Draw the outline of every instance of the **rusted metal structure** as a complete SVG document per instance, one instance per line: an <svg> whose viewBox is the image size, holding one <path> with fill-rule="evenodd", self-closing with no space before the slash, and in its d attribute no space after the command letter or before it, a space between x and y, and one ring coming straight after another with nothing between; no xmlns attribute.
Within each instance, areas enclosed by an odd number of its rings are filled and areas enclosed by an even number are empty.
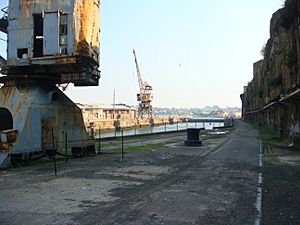
<svg viewBox="0 0 300 225"><path fill-rule="evenodd" d="M138 114L138 118L139 118L143 119L145 115L151 122L153 119L153 115L152 102L153 98L152 89L153 91L152 86L142 80L142 78L140 70L138 64L136 54L134 49L133 51L134 57L137 74L139 86L139 91L140 91L137 95L137 100L139 103Z"/></svg>
<svg viewBox="0 0 300 225"><path fill-rule="evenodd" d="M7 11L8 7L6 7L2 9L1 10L3 14L2 18L0 18L0 31L6 33L7 33L8 22L7 15Z"/></svg>
<svg viewBox="0 0 300 225"><path fill-rule="evenodd" d="M40 0L9 0L8 13L0 22L0 30L8 33L7 52L7 60L1 59L1 73L7 75L0 78L0 83L5 84L0 90L0 131L1 135L0 146L0 167L6 166L11 158L19 160L30 157L34 154L50 150L63 148L65 144L65 134L68 134L68 146L74 149L93 149L93 141L88 135L85 129L80 109L56 86L60 84L72 83L76 86L97 86L100 78L99 65L100 23L100 0L69 0L65 1L55 0L44 1Z"/></svg>
<svg viewBox="0 0 300 225"><path fill-rule="evenodd" d="M81 0L71 0L65 1L53 0L49 1L33 0L11 0L9 5L8 24L8 47L7 64L2 68L1 72L8 75L17 76L27 75L32 77L51 80L55 84L72 82L76 86L85 86L98 85L100 74L98 70L99 47L100 39L99 32L100 14L99 10L100 4L100 0L93 0L89 1Z"/></svg>

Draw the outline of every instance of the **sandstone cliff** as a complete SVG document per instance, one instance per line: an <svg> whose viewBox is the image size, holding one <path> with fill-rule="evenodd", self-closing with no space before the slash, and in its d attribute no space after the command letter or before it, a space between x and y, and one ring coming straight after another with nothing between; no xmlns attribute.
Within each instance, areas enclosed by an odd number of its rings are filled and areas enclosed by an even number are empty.
<svg viewBox="0 0 300 225"><path fill-rule="evenodd" d="M255 63L253 67L253 80L245 87L245 91L242 95L243 113L245 119L255 121L261 124L276 130L279 135L287 135L291 127L300 122L300 67L299 69L300 61L300 0L286 0L283 8L274 13L270 22L270 37L262 51L263 59Z"/></svg>

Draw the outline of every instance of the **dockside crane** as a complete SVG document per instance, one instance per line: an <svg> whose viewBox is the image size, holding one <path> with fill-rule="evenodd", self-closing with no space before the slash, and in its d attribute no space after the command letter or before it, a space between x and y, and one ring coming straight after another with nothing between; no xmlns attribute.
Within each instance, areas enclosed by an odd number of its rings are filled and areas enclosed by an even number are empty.
<svg viewBox="0 0 300 225"><path fill-rule="evenodd" d="M2 32L6 34L7 34L8 20L8 15L7 11L8 7L4 7L6 8L2 8L1 11L3 14L3 15L0 19L0 32ZM2 56L0 54L0 68L6 64L6 59ZM0 39L0 41L4 41L6 40Z"/></svg>
<svg viewBox="0 0 300 225"><path fill-rule="evenodd" d="M134 57L137 75L139 86L139 92L137 95L137 101L139 102L138 113L138 118L140 118L142 119L146 117L147 118L151 120L152 120L153 113L152 104L151 105L153 98L152 90L152 86L142 80L142 78L140 70L138 64L136 54L134 49L133 51Z"/></svg>
<svg viewBox="0 0 300 225"><path fill-rule="evenodd" d="M16 165L22 165L46 155L55 159L57 153L65 148L67 142L72 155L77 157L95 153L95 144L94 137L90 137L86 130L80 107L75 103L58 88L59 85L72 83L76 86L98 86L100 77L99 65L100 43L100 0L87 1L79 0L70 0L66 1L56 0L47 1L33 0L9 0L8 6L0 10L0 32L6 34L6 40L0 39L1 43L6 42L7 52L6 57L0 56L0 169ZM77 18L81 19L79 24Z"/></svg>

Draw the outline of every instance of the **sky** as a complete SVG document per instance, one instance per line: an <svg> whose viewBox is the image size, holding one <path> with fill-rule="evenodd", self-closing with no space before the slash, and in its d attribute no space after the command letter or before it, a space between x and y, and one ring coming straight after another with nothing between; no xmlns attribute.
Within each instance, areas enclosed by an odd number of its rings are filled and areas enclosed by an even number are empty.
<svg viewBox="0 0 300 225"><path fill-rule="evenodd" d="M272 14L284 4L283 0L161 0L101 0L100 13L101 28L100 61L101 78L99 87L75 87L71 84L64 93L75 102L91 104L112 104L115 89L115 102L131 105L137 105L136 96L139 89L132 50L135 49L143 80L152 85L154 98L153 107L198 108L215 105L222 107L231 106L241 106L240 95L243 91L243 86L253 78L253 63L261 59L261 50L269 38L269 24ZM0 52L1 56L6 56L6 43L0 40ZM0 9L8 4L8 0L1 0ZM0 33L0 38L6 39L6 35Z"/></svg>

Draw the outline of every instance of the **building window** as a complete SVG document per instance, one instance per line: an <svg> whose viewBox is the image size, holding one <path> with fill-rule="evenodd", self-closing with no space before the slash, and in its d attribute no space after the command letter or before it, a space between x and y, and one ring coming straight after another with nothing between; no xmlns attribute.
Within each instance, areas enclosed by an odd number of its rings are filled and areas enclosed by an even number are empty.
<svg viewBox="0 0 300 225"><path fill-rule="evenodd" d="M17 49L17 56L19 59L23 59L28 57L28 49L27 48L23 48L21 49Z"/></svg>
<svg viewBox="0 0 300 225"><path fill-rule="evenodd" d="M61 14L60 17L59 34L60 54L63 55L67 55L68 53L67 48L68 50L68 42L67 38L68 30L68 15L66 14Z"/></svg>

